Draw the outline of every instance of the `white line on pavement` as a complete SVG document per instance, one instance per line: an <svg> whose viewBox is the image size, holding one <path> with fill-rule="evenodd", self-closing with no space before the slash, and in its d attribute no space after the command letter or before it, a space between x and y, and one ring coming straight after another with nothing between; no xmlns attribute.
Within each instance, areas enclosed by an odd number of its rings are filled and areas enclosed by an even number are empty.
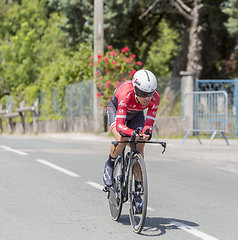
<svg viewBox="0 0 238 240"><path fill-rule="evenodd" d="M104 187L101 185L97 183L93 182L85 182L88 184L97 189L102 190L103 190Z"/></svg>
<svg viewBox="0 0 238 240"><path fill-rule="evenodd" d="M27 153L13 149L6 146L2 146L0 147L9 151L14 152L21 155L29 155Z"/></svg>
<svg viewBox="0 0 238 240"><path fill-rule="evenodd" d="M178 228L183 230L201 239L206 240L218 240L218 239L211 236L196 229L184 224L177 221L172 221L169 223L177 227Z"/></svg>
<svg viewBox="0 0 238 240"><path fill-rule="evenodd" d="M37 159L37 161L50 167L66 174L73 177L80 177L79 175L63 168L53 164L47 161L41 159Z"/></svg>

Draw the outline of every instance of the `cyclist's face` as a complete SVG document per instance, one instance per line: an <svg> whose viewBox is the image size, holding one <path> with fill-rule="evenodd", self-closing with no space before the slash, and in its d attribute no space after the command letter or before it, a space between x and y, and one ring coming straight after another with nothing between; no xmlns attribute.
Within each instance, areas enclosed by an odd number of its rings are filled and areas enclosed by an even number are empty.
<svg viewBox="0 0 238 240"><path fill-rule="evenodd" d="M147 106L150 102L152 98L153 97L145 97L145 98L137 96L138 101L144 106Z"/></svg>

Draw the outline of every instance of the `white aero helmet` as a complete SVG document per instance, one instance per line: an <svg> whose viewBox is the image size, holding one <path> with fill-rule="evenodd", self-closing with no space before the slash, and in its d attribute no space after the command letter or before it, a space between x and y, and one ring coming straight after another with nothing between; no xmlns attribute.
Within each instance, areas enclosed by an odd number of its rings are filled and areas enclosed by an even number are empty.
<svg viewBox="0 0 238 240"><path fill-rule="evenodd" d="M135 90L135 94L140 97L152 97L157 87L157 80L154 74L148 70L146 70L142 69L142 70L137 71L134 75L132 79L133 85Z"/></svg>

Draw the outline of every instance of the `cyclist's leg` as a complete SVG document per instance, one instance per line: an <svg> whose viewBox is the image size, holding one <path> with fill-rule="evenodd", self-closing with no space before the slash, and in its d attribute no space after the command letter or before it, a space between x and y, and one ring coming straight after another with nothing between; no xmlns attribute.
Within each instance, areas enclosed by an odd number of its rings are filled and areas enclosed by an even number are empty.
<svg viewBox="0 0 238 240"><path fill-rule="evenodd" d="M113 144L111 145L110 154L113 158L117 158L118 155L122 152L126 145L126 143L119 143L117 147L116 146L116 150ZM127 137L122 137L117 131L115 127L111 130L117 142L118 141L127 141L130 139Z"/></svg>
<svg viewBox="0 0 238 240"><path fill-rule="evenodd" d="M103 178L105 185L110 186L113 184L113 180L112 178L113 172L113 168L115 160L118 156L123 150L125 146L126 145L121 143L115 148L113 144L112 143L110 150L109 157L105 164L104 173ZM109 125L112 132L114 136L117 141L128 140L128 138L123 138L116 130L116 109L112 102L109 102L107 109L107 113Z"/></svg>

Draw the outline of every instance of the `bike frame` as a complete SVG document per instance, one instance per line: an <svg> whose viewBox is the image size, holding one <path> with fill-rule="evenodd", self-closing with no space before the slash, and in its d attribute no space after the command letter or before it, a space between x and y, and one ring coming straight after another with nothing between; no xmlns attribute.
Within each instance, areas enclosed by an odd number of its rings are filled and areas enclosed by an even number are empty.
<svg viewBox="0 0 238 240"><path fill-rule="evenodd" d="M164 149L163 148L162 154L165 152L166 144L165 142L149 141L145 141L139 140L137 141L113 141L112 143L116 149L119 143L126 143L129 145L130 149L130 153L127 165L125 167L125 147L123 150L121 154L120 153L122 168L122 182L121 186L122 186L121 192L122 190L123 203L127 201L127 193L128 187L127 189L128 184L128 180L129 172L132 162L133 156L137 153L139 153L137 149L137 144L140 143L152 143L161 144L161 145ZM117 197L118 197L118 194L117 189L114 189ZM117 165L117 161L118 163L119 159L117 159L115 165L116 167Z"/></svg>

